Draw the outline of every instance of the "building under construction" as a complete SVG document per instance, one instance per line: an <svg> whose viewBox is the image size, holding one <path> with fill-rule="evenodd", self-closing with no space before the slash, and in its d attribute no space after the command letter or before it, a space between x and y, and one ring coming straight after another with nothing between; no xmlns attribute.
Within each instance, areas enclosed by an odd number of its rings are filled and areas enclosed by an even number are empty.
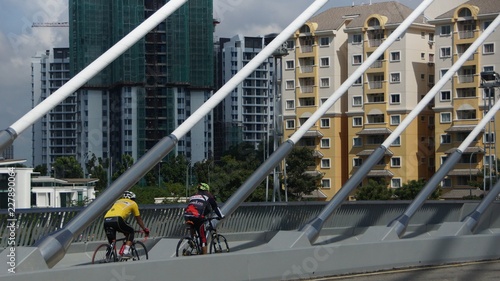
<svg viewBox="0 0 500 281"><path fill-rule="evenodd" d="M85 162L85 155L91 154L116 161L124 154L129 154L136 160L157 143L160 139L169 134L209 98L213 90L213 0L193 0L185 4L142 39L92 79L80 90L79 97L80 114L78 131L80 143L78 156L81 162ZM129 0L119 1L69 0L71 72L73 76L88 65L165 4L169 0ZM179 142L175 153L184 154L193 162L209 158L212 150L212 133L211 116L209 115Z"/></svg>

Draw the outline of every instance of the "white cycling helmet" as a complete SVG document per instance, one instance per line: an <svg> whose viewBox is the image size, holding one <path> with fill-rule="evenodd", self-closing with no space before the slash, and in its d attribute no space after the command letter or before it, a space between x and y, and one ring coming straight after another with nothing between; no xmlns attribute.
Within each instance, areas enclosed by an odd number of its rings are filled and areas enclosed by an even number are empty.
<svg viewBox="0 0 500 281"><path fill-rule="evenodd" d="M136 198L136 197L135 193L134 193L130 191L125 191L122 197L128 199L135 200Z"/></svg>

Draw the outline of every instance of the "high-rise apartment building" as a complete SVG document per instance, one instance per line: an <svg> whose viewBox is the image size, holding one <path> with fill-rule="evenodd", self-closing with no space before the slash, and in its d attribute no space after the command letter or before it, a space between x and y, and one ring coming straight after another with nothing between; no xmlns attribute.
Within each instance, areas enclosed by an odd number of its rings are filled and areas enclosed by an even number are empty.
<svg viewBox="0 0 500 281"><path fill-rule="evenodd" d="M436 123L435 132L435 167L439 168L450 154L460 145L498 99L498 93L492 88L481 88L481 72L498 72L500 68L500 59L498 48L500 40L500 34L493 32L486 40L462 66L436 95L434 110ZM500 13L500 5L496 1L480 0L472 0L459 5L440 15L430 22L435 26L435 33L434 40L436 55L435 61L436 79L444 75L448 70ZM500 114L496 114L495 118L484 128L482 132L463 153L459 162L442 182L444 188L462 189L462 195L467 194L472 182L477 181L484 182L483 188L489 189L497 170L496 160L499 154L496 148L496 133L499 128L498 119Z"/></svg>
<svg viewBox="0 0 500 281"><path fill-rule="evenodd" d="M77 121L78 111L77 96L75 93L70 95L62 102L53 109L34 124L32 128L33 154L33 166L45 165L50 173L51 166L57 157L66 156L75 156L77 152ZM69 48L53 48L55 49L39 52L31 59L32 77L32 106L34 107L58 89L70 79Z"/></svg>
<svg viewBox="0 0 500 281"><path fill-rule="evenodd" d="M208 99L213 89L213 31L212 0L197 0L186 3L137 43L87 83L80 91L80 122L78 155L83 164L86 156L91 153L101 157L117 160L124 154L130 154L134 159L138 159L164 137L168 135ZM70 45L73 75L85 67L165 4L168 0L159 1L151 0L104 1L88 0L70 0L69 4L70 30ZM200 161L209 157L213 150L211 116L209 115L192 129L185 137L179 140L175 153L185 154L192 162Z"/></svg>
<svg viewBox="0 0 500 281"><path fill-rule="evenodd" d="M222 132L223 138L221 141L226 149L233 145L243 142L251 143L257 150L259 145L266 143L272 138L271 129L273 128L274 112L274 93L275 91L273 82L274 64L274 58L270 57L265 61L250 75L231 92L223 101L220 106L223 118ZM273 36L248 37L248 36L237 35L225 41L221 47L222 83L226 83L264 48L268 42L274 38Z"/></svg>

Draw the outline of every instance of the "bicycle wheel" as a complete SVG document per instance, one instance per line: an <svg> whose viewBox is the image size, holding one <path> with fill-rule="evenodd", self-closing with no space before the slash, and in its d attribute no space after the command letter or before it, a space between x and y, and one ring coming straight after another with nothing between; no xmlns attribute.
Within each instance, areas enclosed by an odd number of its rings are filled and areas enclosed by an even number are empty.
<svg viewBox="0 0 500 281"><path fill-rule="evenodd" d="M92 262L93 264L106 263L118 261L117 260L115 251L113 251L109 244L100 244L94 252L92 258Z"/></svg>
<svg viewBox="0 0 500 281"><path fill-rule="evenodd" d="M184 237L179 240L179 241L176 248L176 256L183 256L200 255L198 245L193 238L189 237Z"/></svg>
<svg viewBox="0 0 500 281"><path fill-rule="evenodd" d="M135 241L134 243L134 247L131 248L132 252L132 260L147 260L148 258L148 251L144 243L140 241Z"/></svg>
<svg viewBox="0 0 500 281"><path fill-rule="evenodd" d="M219 253L228 252L230 251L227 240L224 236L220 234L216 234L214 238L213 236L212 239L210 243L210 254L215 253Z"/></svg>

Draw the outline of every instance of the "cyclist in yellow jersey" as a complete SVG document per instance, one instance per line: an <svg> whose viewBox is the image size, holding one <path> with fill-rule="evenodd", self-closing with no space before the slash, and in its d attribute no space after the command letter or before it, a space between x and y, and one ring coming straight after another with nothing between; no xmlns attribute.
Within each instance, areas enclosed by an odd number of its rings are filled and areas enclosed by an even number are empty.
<svg viewBox="0 0 500 281"><path fill-rule="evenodd" d="M132 213L138 224L144 231L147 237L149 234L149 229L145 226L141 217L137 203L135 201L136 196L133 192L125 191L121 199L117 200L104 217L104 226L109 244L110 243L116 240L116 231L120 232L124 234L126 238L126 244L123 252L123 256L130 256L129 250L134 238L134 229L125 221Z"/></svg>

